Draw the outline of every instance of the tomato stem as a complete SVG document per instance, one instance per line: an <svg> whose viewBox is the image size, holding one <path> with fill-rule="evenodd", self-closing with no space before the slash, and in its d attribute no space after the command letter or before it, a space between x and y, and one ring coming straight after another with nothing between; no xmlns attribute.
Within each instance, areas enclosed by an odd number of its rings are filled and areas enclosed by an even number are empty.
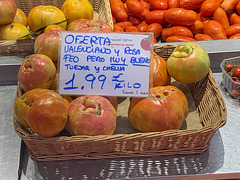
<svg viewBox="0 0 240 180"><path fill-rule="evenodd" d="M173 51L172 56L176 58L185 58L189 56L193 53L194 47L193 49L192 45L188 44L183 44L185 45L180 45Z"/></svg>

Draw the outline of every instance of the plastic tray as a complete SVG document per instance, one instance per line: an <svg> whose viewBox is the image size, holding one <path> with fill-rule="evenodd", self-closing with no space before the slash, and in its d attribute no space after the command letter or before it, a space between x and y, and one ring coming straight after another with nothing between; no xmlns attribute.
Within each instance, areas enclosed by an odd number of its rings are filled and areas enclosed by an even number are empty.
<svg viewBox="0 0 240 180"><path fill-rule="evenodd" d="M222 83L229 93L235 98L240 99L240 83L233 80L231 76L225 71L224 67L229 63L233 64L237 64L240 65L240 56L236 57L230 58L227 59L224 59L220 65L220 67L222 71Z"/></svg>

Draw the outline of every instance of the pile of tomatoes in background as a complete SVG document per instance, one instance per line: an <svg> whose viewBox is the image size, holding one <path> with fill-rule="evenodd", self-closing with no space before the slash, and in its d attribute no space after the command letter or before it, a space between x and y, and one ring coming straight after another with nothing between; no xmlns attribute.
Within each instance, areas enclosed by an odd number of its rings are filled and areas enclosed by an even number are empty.
<svg viewBox="0 0 240 180"><path fill-rule="evenodd" d="M225 39L240 39L240 4L239 0L110 0L111 8L113 17L114 27L113 31L118 32L153 32L155 37L155 42L161 41L162 42L172 42L195 41Z"/></svg>

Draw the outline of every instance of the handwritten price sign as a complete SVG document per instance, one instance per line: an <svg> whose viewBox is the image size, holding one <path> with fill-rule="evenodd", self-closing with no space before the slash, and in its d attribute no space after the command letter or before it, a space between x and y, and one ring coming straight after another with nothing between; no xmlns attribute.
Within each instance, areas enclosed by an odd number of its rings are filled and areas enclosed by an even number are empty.
<svg viewBox="0 0 240 180"><path fill-rule="evenodd" d="M59 94L80 95L88 95L92 94L114 96L148 96L149 82L150 45L152 41L151 34L119 34L111 33L107 34L99 33L88 33L62 32L59 75Z"/></svg>

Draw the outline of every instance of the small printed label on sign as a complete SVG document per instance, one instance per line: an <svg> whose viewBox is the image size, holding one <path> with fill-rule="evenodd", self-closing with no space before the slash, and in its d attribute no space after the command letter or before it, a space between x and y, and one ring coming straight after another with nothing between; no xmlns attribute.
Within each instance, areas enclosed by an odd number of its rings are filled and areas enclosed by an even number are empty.
<svg viewBox="0 0 240 180"><path fill-rule="evenodd" d="M62 36L60 53L59 76L59 94L78 95L88 95L92 94L110 96L119 96L144 97L148 96L149 82L149 68L151 48L151 34L122 34L110 33L106 34L102 33L92 33L62 32Z"/></svg>

